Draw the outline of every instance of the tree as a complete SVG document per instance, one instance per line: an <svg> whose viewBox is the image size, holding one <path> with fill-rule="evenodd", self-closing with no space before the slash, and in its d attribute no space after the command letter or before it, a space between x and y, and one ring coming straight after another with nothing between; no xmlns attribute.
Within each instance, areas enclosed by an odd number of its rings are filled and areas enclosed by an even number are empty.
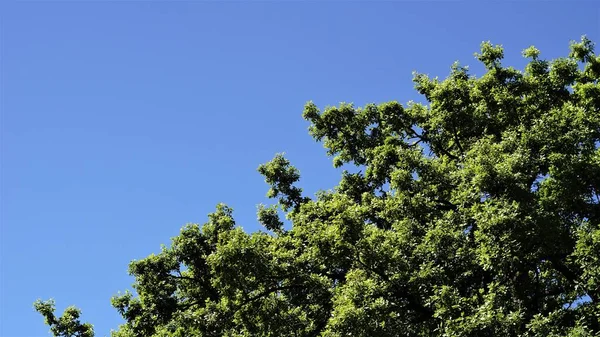
<svg viewBox="0 0 600 337"><path fill-rule="evenodd" d="M449 76L443 81L415 73L416 89L429 104L391 102L357 108L348 103L320 111L311 101L305 105L303 116L311 123L310 134L324 144L336 167L355 165L354 171L344 171L338 186L309 199L297 185L299 173L282 154L258 168L271 188L267 194L278 203L259 207L258 217L266 230L248 234L235 224L231 208L220 204L204 225L188 224L161 252L130 264L136 295L129 292L112 298L112 303L126 321L112 336L117 337L170 336L600 336L600 57L594 54L592 41L585 38L571 43L569 56L546 62L534 46L522 52L529 61L523 72L501 64L503 48L485 42L476 57L487 69L481 77L470 76L467 68L454 63ZM90 336L92 331L78 321L78 312L71 310L60 319L54 319L53 306L40 301L36 307L46 318L56 336ZM279 214L284 214L292 226L285 226Z"/></svg>
<svg viewBox="0 0 600 337"><path fill-rule="evenodd" d="M43 301L39 300L34 303L34 309L44 316L46 325L49 325L54 336L67 337L94 337L93 326L88 323L82 323L78 320L82 312L75 307L71 306L66 309L61 317L57 318L54 313L55 309L55 304L53 300Z"/></svg>

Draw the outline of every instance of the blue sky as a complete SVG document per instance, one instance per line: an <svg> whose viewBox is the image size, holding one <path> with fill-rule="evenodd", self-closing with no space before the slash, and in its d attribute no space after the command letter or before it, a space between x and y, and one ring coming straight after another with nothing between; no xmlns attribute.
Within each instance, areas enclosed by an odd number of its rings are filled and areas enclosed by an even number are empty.
<svg viewBox="0 0 600 337"><path fill-rule="evenodd" d="M600 4L595 2L554 1L494 2L307 2L93 1L26 1L1 3L0 50L1 173L0 216L0 337L48 336L48 329L31 306L35 299L54 297L60 310L73 303L83 309L84 319L94 323L98 337L106 335L121 322L108 301L113 294L130 288L132 280L126 273L128 262L156 252L188 222L203 223L219 201L234 207L237 223L250 232L258 229L255 205L265 201L267 187L255 169L281 151L301 170L303 186L308 193L334 186L340 173L334 170L321 145L312 141L300 112L308 99L323 107L345 101L361 105L371 102L419 100L411 80L413 70L444 78L455 59L480 71L473 56L483 39L505 45L506 63L522 67L521 50L534 43L547 58L567 55L569 41L586 34L596 42L600 41Z"/></svg>

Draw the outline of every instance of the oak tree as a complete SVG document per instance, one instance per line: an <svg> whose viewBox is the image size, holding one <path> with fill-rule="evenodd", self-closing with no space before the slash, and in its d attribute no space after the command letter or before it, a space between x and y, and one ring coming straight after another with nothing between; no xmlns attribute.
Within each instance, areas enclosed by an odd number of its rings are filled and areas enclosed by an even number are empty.
<svg viewBox="0 0 600 337"><path fill-rule="evenodd" d="M130 264L129 272L135 277L134 291L113 297L111 302L125 320L112 337L165 336L526 336L600 336L600 57L594 54L593 43L585 37L571 44L569 56L548 61L540 57L540 51L531 46L522 53L529 61L523 71L502 65L503 47L485 42L475 57L485 65L485 73L478 78L456 62L444 81L416 72L413 82L428 104L390 102L359 107L347 103L321 110L311 102L306 104L303 115L310 123L310 134L326 148L336 167L346 167L336 188L306 197L298 185L300 173L282 154L258 168L270 187L268 196L275 200L274 205L258 207L258 217L265 229L250 234L237 226L230 207L220 204L203 225L189 224L158 253ZM53 302L36 302L36 307L45 317L55 336L93 336L91 326L79 322L79 310L70 307L60 318L54 316Z"/></svg>

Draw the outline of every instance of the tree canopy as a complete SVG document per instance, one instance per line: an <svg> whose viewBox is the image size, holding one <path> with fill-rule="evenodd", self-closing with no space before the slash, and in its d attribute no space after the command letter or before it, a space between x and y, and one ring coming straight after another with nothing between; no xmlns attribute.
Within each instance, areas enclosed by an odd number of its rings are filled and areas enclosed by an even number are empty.
<svg viewBox="0 0 600 337"><path fill-rule="evenodd" d="M455 63L444 81L415 72L415 87L428 104L390 102L359 107L347 103L321 110L311 102L305 104L303 117L310 122L309 135L323 143L335 167L357 167L343 171L338 186L309 198L298 185L300 173L281 153L258 169L270 187L267 195L275 200L273 205L259 206L258 217L265 229L249 234L236 224L231 208L220 203L204 225L188 224L159 253L129 264L135 293L126 292L112 298L112 304L125 320L112 337L277 336L600 336L600 56L595 55L592 42L584 37L578 42L571 42L569 56L547 61L534 46L522 51L528 62L523 71L502 65L503 48L485 41L476 57L487 69L481 77L470 75L468 68ZM93 326L79 322L80 310L70 306L61 317L55 317L53 300L35 302L55 336L93 337Z"/></svg>

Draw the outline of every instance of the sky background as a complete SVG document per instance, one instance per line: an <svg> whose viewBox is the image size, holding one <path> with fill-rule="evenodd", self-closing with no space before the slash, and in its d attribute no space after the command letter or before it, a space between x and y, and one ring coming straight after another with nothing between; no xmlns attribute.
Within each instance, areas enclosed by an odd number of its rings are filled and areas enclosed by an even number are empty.
<svg viewBox="0 0 600 337"><path fill-rule="evenodd" d="M255 212L268 188L255 168L283 151L302 174L301 185L309 195L336 185L340 172L333 169L324 149L307 134L308 123L301 118L304 103L311 99L320 107L346 102L362 105L372 102L422 100L413 89L412 70L444 78L456 59L479 75L482 68L472 56L483 40L505 45L506 64L521 68L525 62L519 52L533 43L547 59L567 55L569 41L586 34L594 41L600 42L600 1L450 2L446 1L330 2L275 1L261 2L143 1L5 1L0 4L0 160L0 337L49 336L48 329L31 305L38 298L55 298L60 311L73 303L83 310L83 319L94 323L97 336L106 336L122 322L108 300L119 291L129 290L132 280L127 274L128 263L157 251L188 222L203 223L219 201L233 207L238 224L248 231L259 230Z"/></svg>

